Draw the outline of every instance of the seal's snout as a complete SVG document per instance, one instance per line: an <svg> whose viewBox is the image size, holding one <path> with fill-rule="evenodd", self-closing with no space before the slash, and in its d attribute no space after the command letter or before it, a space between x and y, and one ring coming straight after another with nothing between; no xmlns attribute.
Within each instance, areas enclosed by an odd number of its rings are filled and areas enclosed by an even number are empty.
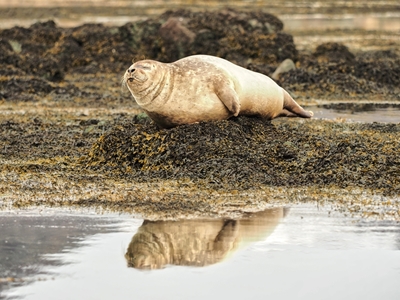
<svg viewBox="0 0 400 300"><path fill-rule="evenodd" d="M130 82L133 82L134 80L134 75L133 75L136 69L134 68L131 68L127 69L126 75L127 79L126 80Z"/></svg>

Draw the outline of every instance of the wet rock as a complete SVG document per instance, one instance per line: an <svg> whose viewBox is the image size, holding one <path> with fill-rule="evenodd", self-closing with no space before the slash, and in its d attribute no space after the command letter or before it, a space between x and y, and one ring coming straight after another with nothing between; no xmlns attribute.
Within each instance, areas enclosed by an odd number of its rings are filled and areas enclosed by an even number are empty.
<svg viewBox="0 0 400 300"><path fill-rule="evenodd" d="M118 28L112 27L106 27L101 24L86 24L84 25L73 29L71 36L82 49L78 48L70 42L68 44L78 51L75 55L77 59L80 51L84 51L84 60L77 61L78 66L96 63L98 65L92 72L107 71L120 72L126 68L130 63L135 53L130 49L129 42L124 40L124 35ZM63 53L68 55L68 51L64 51Z"/></svg>
<svg viewBox="0 0 400 300"><path fill-rule="evenodd" d="M164 40L176 43L179 42L186 43L188 44L193 42L196 35L185 26L186 21L182 18L173 18L171 17L161 26L159 32L161 36Z"/></svg>
<svg viewBox="0 0 400 300"><path fill-rule="evenodd" d="M281 74L282 74L295 69L296 68L294 62L290 59L285 59L279 66L272 75L271 77L275 80L279 80Z"/></svg>
<svg viewBox="0 0 400 300"><path fill-rule="evenodd" d="M399 81L400 75L399 59L395 53L387 59L382 59L372 60L369 55L362 54L358 57L349 52L346 46L335 43L326 43L319 46L313 55L303 55L298 62L298 69L290 71L281 75L278 82L285 88L299 93L308 94L312 93L316 97L324 97L325 99L338 98L357 99L377 97L379 99L380 95L387 95L394 99L400 99Z"/></svg>
<svg viewBox="0 0 400 300"><path fill-rule="evenodd" d="M48 20L50 21L42 22L38 22L30 26L31 31L30 40L34 42L41 43L48 45L51 45L55 43L60 37L62 33L62 29L58 28L56 24L53 20Z"/></svg>
<svg viewBox="0 0 400 300"><path fill-rule="evenodd" d="M378 83L390 86L396 87L400 87L400 58L395 59L383 61L369 61L357 60L354 67L354 72L355 76Z"/></svg>
<svg viewBox="0 0 400 300"><path fill-rule="evenodd" d="M53 88L47 81L40 79L28 77L23 77L21 78L9 78L11 79L4 78L0 78L0 87L2 91L2 97L8 100L15 101L20 100L24 101L37 99L35 96L42 96L47 94L51 92Z"/></svg>
<svg viewBox="0 0 400 300"><path fill-rule="evenodd" d="M171 17L160 27L159 32L161 38L163 39L165 48L168 53L176 53L174 57L169 57L173 60L176 60L180 58L185 56L185 51L193 42L195 38L196 34L194 33L185 26L186 20L182 18Z"/></svg>
<svg viewBox="0 0 400 300"><path fill-rule="evenodd" d="M26 73L35 75L39 78L51 81L59 81L63 80L64 76L64 72L56 58L52 57L41 57L26 55L20 62L20 69Z"/></svg>
<svg viewBox="0 0 400 300"><path fill-rule="evenodd" d="M330 62L343 63L353 64L355 60L355 56L349 50L345 45L339 43L329 42L330 43L325 43L318 46L313 54L317 59L318 63L325 63Z"/></svg>
<svg viewBox="0 0 400 300"><path fill-rule="evenodd" d="M79 76L89 74L115 74L115 78L111 79L117 86L120 77L133 60L148 59L170 62L185 56L197 54L208 54L225 58L241 66L273 77L285 88L301 97L314 97L328 99L357 99L370 98L400 100L400 60L396 50L375 51L353 54L345 45L338 43L326 43L319 45L312 54L298 53L292 36L283 32L283 23L271 14L255 11L240 11L228 9L209 12L197 12L179 9L142 21L128 23L119 27L107 27L100 24L86 24L72 29L60 28L52 21L37 23L28 28L16 27L0 31L0 75L7 76L30 76L42 80L60 83L62 89L66 74L73 73ZM279 74L273 74L281 62L290 58L298 67ZM83 92L76 88L75 98L81 97ZM11 91L3 90L1 95L10 95ZM106 91L100 91L98 95L104 95Z"/></svg>
<svg viewBox="0 0 400 300"><path fill-rule="evenodd" d="M55 58L58 62L63 71L67 71L75 67L86 65L90 62L89 61L85 52L77 40L75 40L72 36L64 34L54 45L51 49L47 50L46 56L50 56Z"/></svg>
<svg viewBox="0 0 400 300"><path fill-rule="evenodd" d="M138 181L148 181L187 178L197 183L206 181L208 188L231 190L233 189L244 190L262 185L291 187L300 186L313 186L320 187L328 185L344 188L352 187L373 188L380 192L388 194L400 194L400 178L397 167L400 162L399 151L399 140L395 138L400 129L400 125L388 124L372 125L368 124L338 123L314 120L309 122L287 121L274 124L255 118L240 117L227 120L180 126L169 130L160 130L151 122L139 124L128 123L115 127L97 141L83 164L95 170Z"/></svg>
<svg viewBox="0 0 400 300"><path fill-rule="evenodd" d="M295 59L297 52L292 37L280 31L283 29L283 23L277 18L270 14L259 12L242 12L230 9L217 12L194 12L187 10L168 11L159 17L160 20L167 20L170 18L182 18L188 21L185 27L196 35L195 40L189 47L181 51L184 56L196 54L204 54L215 55L224 58L235 57L240 59L233 61L239 64L246 66L249 58L264 63L276 63L288 57ZM165 49L164 55L160 56L160 60L169 61L173 61L168 57L173 57L174 54Z"/></svg>

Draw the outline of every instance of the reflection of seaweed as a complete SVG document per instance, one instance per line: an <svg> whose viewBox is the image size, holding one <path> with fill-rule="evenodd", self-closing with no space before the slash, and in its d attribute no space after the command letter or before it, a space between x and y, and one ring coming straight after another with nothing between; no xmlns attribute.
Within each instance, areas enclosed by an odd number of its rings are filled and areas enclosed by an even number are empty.
<svg viewBox="0 0 400 300"><path fill-rule="evenodd" d="M283 208L275 208L252 214L243 219L233 220L210 219L206 220L157 221L144 221L138 232L134 235L125 255L129 267L141 269L157 269L162 268L169 264L187 266L204 266L214 264L220 262L241 247L245 246L250 242L254 242L264 238L270 234L284 216L285 213Z"/></svg>

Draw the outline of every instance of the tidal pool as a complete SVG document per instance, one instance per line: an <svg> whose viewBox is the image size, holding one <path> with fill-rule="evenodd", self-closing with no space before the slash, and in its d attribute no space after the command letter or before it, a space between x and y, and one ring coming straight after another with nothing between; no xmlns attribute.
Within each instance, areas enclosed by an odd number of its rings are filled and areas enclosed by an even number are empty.
<svg viewBox="0 0 400 300"><path fill-rule="evenodd" d="M326 206L303 204L285 208L279 207L248 215L240 219L193 219L173 221L148 221L125 215L106 214L98 215L79 212L54 210L0 212L0 251L1 297L8 299L238 299L264 299L268 297L283 299L400 299L400 223L385 221L374 221L347 217Z"/></svg>
<svg viewBox="0 0 400 300"><path fill-rule="evenodd" d="M335 119L343 119L348 121L363 122L400 123L400 105L396 103L356 103L344 102L342 103L333 103L311 106L307 106L308 109L314 112L314 118Z"/></svg>

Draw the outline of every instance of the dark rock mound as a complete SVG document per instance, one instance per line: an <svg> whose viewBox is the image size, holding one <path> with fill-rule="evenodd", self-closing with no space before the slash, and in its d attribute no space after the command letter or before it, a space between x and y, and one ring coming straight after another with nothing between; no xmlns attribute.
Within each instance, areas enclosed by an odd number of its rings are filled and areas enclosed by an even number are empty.
<svg viewBox="0 0 400 300"><path fill-rule="evenodd" d="M162 45L158 58L162 61L173 61L182 57L195 54L206 54L218 56L232 61L240 65L246 65L250 62L265 64L276 64L287 58L296 59L297 53L292 36L282 32L283 24L278 18L270 14L261 12L243 12L229 9L216 12L194 12L187 10L168 11L158 18L161 25L158 34L152 35L156 39L162 38L157 42ZM162 30L167 25L169 30ZM180 36L185 38L176 39Z"/></svg>
<svg viewBox="0 0 400 300"><path fill-rule="evenodd" d="M355 55L345 45L338 43L325 43L318 46L313 53L298 53L294 44L292 36L283 32L283 23L273 15L257 11L239 11L226 9L212 12L195 12L188 10L180 10L168 11L156 17L141 21L129 23L119 27L107 27L101 24L87 24L74 28L58 28L53 21L37 23L27 28L16 27L0 31L0 75L9 79L13 76L32 76L51 85L64 81L66 73L103 75L115 74L115 84L132 61L148 58L164 62L171 62L186 56L197 54L206 54L218 56L250 69L271 76L281 61L289 58L296 63L296 69L282 74L278 82L285 88L301 96L323 97L327 99L336 98L353 98L400 99L400 58L395 51L372 51ZM25 95L15 94L15 99L35 99L34 95ZM11 90L7 90L7 86L3 85L3 89L0 96L11 95ZM77 95L69 95L69 99L79 96L83 92L79 90ZM100 99L105 92L100 92L98 96Z"/></svg>
<svg viewBox="0 0 400 300"><path fill-rule="evenodd" d="M122 75L132 61L147 58L169 63L185 56L196 54L209 54L228 59L242 66L250 66L263 72L273 71L279 62L287 58L297 59L297 53L292 36L282 32L283 24L279 19L272 15L260 12L241 12L233 10L227 10L216 12L192 12L188 10L177 10L167 12L157 17L116 27L108 27L101 24L87 24L71 29L57 27L53 21L35 23L28 28L16 27L0 31L0 75L13 76L22 74L35 77L39 80L50 81L56 83L64 80L66 73L87 74L117 74ZM16 94L15 98L34 99L36 95L22 95ZM1 93L9 95L12 91L6 90Z"/></svg>
<svg viewBox="0 0 400 300"><path fill-rule="evenodd" d="M20 77L8 79L0 78L0 99L3 98L11 100L19 100L26 101L35 100L34 95L38 95L43 96L51 92L54 88L46 81L41 79L29 77Z"/></svg>
<svg viewBox="0 0 400 300"><path fill-rule="evenodd" d="M300 56L297 69L288 72L284 74L279 78L279 82L284 88L298 92L308 93L312 91L314 95L327 98L337 97L341 98L368 97L375 95L390 95L395 98L399 98L400 74L400 58L393 52L384 52L380 51L364 53L357 56L350 52L346 46L336 43L325 43L318 46L312 55L304 55Z"/></svg>
<svg viewBox="0 0 400 300"><path fill-rule="evenodd" d="M168 130L159 130L149 121L138 124L133 122L114 127L111 131L104 135L94 144L90 153L83 161L86 166L138 181L187 178L198 183L202 182L216 188L245 190L262 185L294 187L299 186L333 186L346 187L353 186L375 189L386 194L400 194L399 154L400 142L396 137L400 129L400 125L388 124L345 124L320 121L300 122L296 121L280 122L274 125L256 118L239 117L234 119L181 126Z"/></svg>
<svg viewBox="0 0 400 300"><path fill-rule="evenodd" d="M355 55L349 51L349 49L344 45L339 43L330 42L326 43L325 43L318 46L313 54L313 56L317 58L318 62L342 62L353 63L355 60Z"/></svg>

